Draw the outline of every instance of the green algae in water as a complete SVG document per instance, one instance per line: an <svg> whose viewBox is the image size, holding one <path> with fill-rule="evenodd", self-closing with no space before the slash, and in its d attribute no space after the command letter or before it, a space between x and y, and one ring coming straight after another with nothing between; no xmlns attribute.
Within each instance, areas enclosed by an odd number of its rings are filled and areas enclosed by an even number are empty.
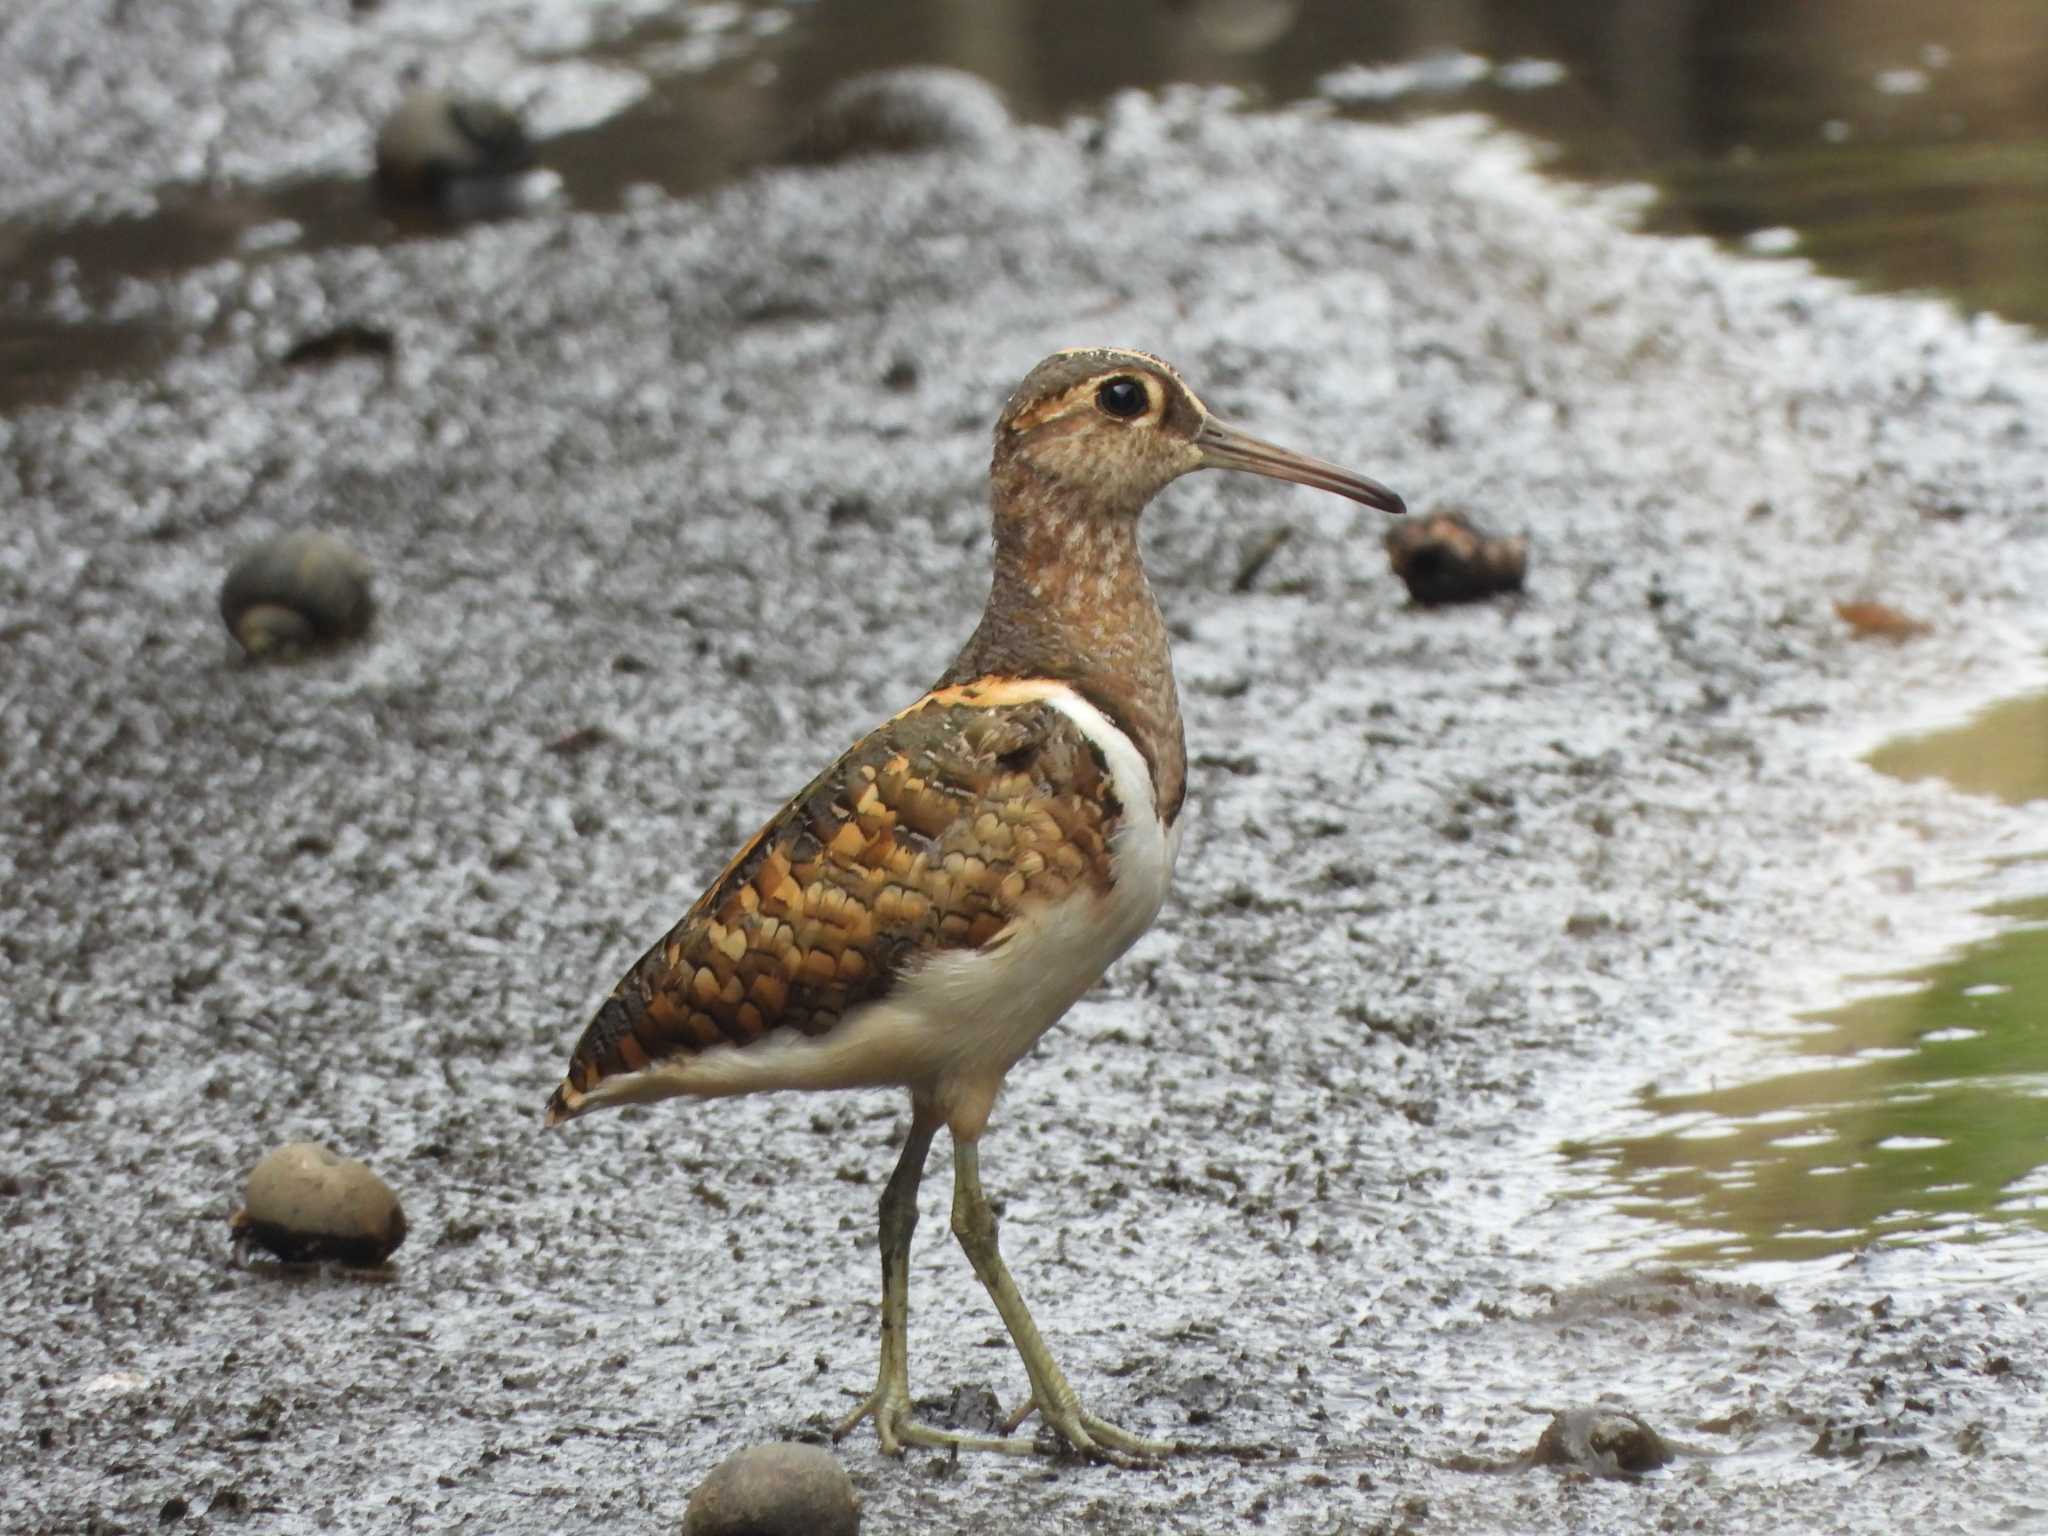
<svg viewBox="0 0 2048 1536"><path fill-rule="evenodd" d="M2048 798L2048 692L2012 700L1992 707L1958 728L1906 738L1880 748L1866 760L1877 770L1909 782L1939 776L1966 793L1986 794L2014 804Z"/></svg>
<svg viewBox="0 0 2048 1536"><path fill-rule="evenodd" d="M1599 1193L1621 1210L1679 1229L1668 1255L1681 1261L1796 1260L1832 1255L1879 1240L1972 1239L2025 1227L2048 1232L2048 897L1986 909L2009 925L1998 937L1967 948L1933 974L1897 977L1900 988L1802 1019L1809 1029L1788 1045L1788 1070L1725 1090L1683 1095L1646 1094L1641 1107L1660 1121L1650 1133L1567 1147L1568 1155L1606 1165ZM1902 780L1941 778L1961 791L2019 804L2048 798L2048 693L1997 704L1958 727L1893 741L1870 755L1870 766Z"/></svg>
<svg viewBox="0 0 2048 1536"><path fill-rule="evenodd" d="M1974 1240L2028 1228L2048 1234L2048 994L2048 897L1989 909L2015 926L1993 939L1971 947L1930 977L1901 977L1915 988L1876 996L1803 1019L1811 1028L1789 1046L1800 1065L1778 1075L1709 1093L1647 1094L1642 1104L1661 1124L1647 1134L1567 1147L1568 1156L1606 1165L1598 1194L1619 1210L1678 1229L1665 1255L1681 1262L1801 1260L1841 1253L1877 1241Z"/></svg>

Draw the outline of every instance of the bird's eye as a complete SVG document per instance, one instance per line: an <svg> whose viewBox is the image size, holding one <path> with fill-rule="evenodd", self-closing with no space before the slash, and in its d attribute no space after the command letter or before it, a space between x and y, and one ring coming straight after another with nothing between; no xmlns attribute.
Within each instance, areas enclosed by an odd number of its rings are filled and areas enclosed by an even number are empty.
<svg viewBox="0 0 2048 1536"><path fill-rule="evenodd" d="M1099 387L1096 396L1097 404L1105 413L1120 419L1129 419L1139 416L1148 408L1149 400L1145 388L1138 380L1127 376L1116 376L1104 381Z"/></svg>

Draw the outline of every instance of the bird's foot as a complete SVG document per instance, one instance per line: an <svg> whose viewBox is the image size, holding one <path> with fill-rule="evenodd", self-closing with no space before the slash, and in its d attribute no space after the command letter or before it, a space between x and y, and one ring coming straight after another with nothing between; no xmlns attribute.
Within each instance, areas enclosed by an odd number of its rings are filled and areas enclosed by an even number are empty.
<svg viewBox="0 0 2048 1536"><path fill-rule="evenodd" d="M1006 1436L1014 1433L1035 1412L1039 1412L1046 1424L1078 1454L1125 1468L1156 1468L1167 1457L1188 1449L1181 1443L1149 1439L1129 1432L1084 1410L1077 1401L1071 1401L1058 1411L1046 1412L1035 1395L1026 1400L1006 1421L1002 1430Z"/></svg>
<svg viewBox="0 0 2048 1536"><path fill-rule="evenodd" d="M836 1444L865 1420L873 1419L882 1452L898 1458L912 1445L955 1452L986 1451L1015 1455L1031 1455L1035 1449L1032 1442L961 1433L925 1424L913 1416L907 1390L880 1383L864 1401L832 1428L831 1437Z"/></svg>

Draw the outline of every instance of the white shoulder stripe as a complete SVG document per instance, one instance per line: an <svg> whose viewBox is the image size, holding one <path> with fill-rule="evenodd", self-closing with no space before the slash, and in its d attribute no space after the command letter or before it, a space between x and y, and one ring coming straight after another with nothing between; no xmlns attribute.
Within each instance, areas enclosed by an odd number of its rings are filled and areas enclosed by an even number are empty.
<svg viewBox="0 0 2048 1536"><path fill-rule="evenodd" d="M1110 770L1114 792L1128 815L1159 821L1150 769L1130 735L1114 723L1105 713L1065 684L1052 684L1044 700L1065 714L1101 753Z"/></svg>

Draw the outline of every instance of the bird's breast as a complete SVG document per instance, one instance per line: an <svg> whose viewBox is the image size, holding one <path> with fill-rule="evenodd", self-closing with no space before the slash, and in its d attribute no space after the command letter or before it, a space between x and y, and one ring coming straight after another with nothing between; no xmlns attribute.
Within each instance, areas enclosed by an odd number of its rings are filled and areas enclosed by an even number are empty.
<svg viewBox="0 0 2048 1536"><path fill-rule="evenodd" d="M1168 892L1180 842L1180 824L1168 827L1158 814L1150 768L1130 737L1103 712L1070 690L1060 689L1047 700L1072 720L1105 762L1121 813L1110 843L1110 879L1106 888L1078 884L1062 898L1021 912L997 942L982 950L937 956L918 979L937 1016L969 1025L953 1034L963 1049L1001 1069L1020 1058L1156 920Z"/></svg>

